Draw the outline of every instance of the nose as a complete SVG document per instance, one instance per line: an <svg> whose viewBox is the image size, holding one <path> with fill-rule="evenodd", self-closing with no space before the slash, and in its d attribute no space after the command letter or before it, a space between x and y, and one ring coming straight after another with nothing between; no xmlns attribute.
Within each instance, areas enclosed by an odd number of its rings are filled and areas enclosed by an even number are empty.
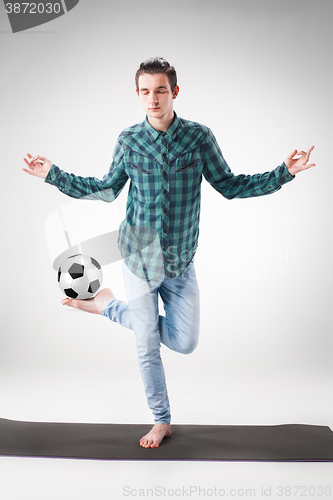
<svg viewBox="0 0 333 500"><path fill-rule="evenodd" d="M156 94L152 92L150 95L149 100L150 105L156 105L158 102L157 94Z"/></svg>

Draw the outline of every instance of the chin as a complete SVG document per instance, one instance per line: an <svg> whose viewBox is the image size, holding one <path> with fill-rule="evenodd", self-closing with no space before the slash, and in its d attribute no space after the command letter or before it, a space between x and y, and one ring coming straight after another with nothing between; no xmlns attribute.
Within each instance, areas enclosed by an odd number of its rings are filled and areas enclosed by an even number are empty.
<svg viewBox="0 0 333 500"><path fill-rule="evenodd" d="M149 114L150 112L150 116L157 118L158 118L162 117L165 113L160 109L158 111L152 112L150 110Z"/></svg>

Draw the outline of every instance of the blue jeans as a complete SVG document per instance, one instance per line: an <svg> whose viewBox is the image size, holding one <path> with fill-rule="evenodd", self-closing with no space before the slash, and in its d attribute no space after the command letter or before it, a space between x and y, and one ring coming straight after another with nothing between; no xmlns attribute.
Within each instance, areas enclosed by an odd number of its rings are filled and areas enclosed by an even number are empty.
<svg viewBox="0 0 333 500"><path fill-rule="evenodd" d="M140 371L142 376L148 404L154 416L155 423L170 423L171 416L164 371L160 353L161 342L173 351L185 354L191 353L197 347L199 332L199 293L193 261L192 261L180 277L168 280L162 274L159 279L149 280L141 279L129 271L124 263L123 267L125 284L128 304L113 298L104 308L101 314L127 328L134 330ZM158 295L160 295L164 305L165 316L159 315Z"/></svg>

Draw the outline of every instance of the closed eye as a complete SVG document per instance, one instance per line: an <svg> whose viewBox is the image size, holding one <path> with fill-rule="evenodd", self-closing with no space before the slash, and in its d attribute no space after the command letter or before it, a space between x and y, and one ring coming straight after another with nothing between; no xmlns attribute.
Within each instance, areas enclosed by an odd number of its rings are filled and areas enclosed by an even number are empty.
<svg viewBox="0 0 333 500"><path fill-rule="evenodd" d="M150 94L149 93L149 91L143 91L145 92L141 92L141 94L146 95ZM158 91L155 93L163 94L167 92L168 91Z"/></svg>

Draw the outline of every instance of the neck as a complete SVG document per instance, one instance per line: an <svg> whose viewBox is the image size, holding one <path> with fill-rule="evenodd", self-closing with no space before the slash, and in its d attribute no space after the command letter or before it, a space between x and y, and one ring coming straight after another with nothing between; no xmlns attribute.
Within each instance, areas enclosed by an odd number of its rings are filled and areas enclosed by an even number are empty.
<svg viewBox="0 0 333 500"><path fill-rule="evenodd" d="M166 132L173 122L174 120L174 112L172 109L170 112L158 118L153 118L155 117L148 116L148 120L152 127L157 130L162 132Z"/></svg>

